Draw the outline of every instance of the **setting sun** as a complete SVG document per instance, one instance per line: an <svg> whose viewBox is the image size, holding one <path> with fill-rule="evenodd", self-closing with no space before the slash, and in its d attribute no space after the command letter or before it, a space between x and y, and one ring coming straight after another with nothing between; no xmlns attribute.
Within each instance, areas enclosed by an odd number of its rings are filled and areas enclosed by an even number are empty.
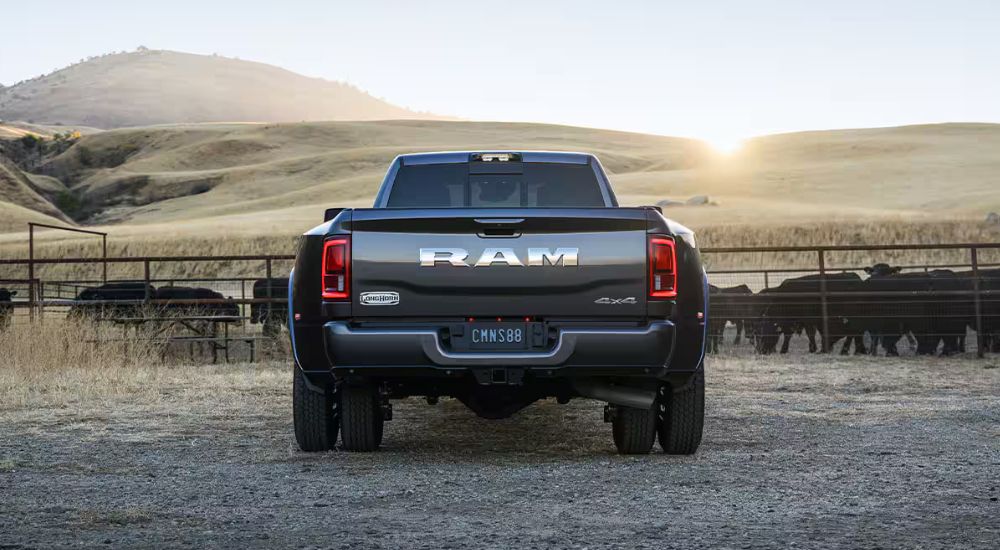
<svg viewBox="0 0 1000 550"><path fill-rule="evenodd" d="M716 152L723 155L732 155L737 153L743 148L745 141L743 138L733 137L717 137L704 139L705 142Z"/></svg>

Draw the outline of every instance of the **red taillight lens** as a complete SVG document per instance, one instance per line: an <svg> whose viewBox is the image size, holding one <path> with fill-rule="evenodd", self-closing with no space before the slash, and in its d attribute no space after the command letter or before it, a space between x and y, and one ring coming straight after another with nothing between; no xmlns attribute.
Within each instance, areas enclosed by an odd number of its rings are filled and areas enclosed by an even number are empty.
<svg viewBox="0 0 1000 550"><path fill-rule="evenodd" d="M334 238L326 241L324 245L322 267L322 298L329 300L348 300L350 296L350 272L350 239L346 238Z"/></svg>
<svg viewBox="0 0 1000 550"><path fill-rule="evenodd" d="M667 237L651 237L649 243L648 257L649 269L650 298L659 299L669 299L676 298L677 291L676 253L674 239Z"/></svg>

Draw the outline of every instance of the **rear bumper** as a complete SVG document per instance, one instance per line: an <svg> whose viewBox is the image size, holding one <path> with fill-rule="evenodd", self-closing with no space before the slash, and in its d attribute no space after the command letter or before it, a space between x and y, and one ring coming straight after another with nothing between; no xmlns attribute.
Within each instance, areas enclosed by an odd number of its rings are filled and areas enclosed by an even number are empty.
<svg viewBox="0 0 1000 550"><path fill-rule="evenodd" d="M589 375L632 375L663 376L667 374L675 345L675 326L669 321L654 321L645 326L605 328L597 327L565 327L560 329L556 343L550 349L528 352L484 353L460 353L449 350L442 343L440 328L429 326L410 328L359 328L343 320L325 323L323 330L327 357L334 372L379 375L405 376L448 375L483 367L519 368L550 376Z"/></svg>

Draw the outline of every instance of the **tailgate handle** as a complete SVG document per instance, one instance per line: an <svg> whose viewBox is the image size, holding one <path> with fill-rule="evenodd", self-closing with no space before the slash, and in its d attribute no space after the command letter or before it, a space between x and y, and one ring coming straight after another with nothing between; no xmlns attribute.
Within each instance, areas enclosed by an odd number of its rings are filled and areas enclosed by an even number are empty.
<svg viewBox="0 0 1000 550"><path fill-rule="evenodd" d="M517 238L521 236L521 232L512 227L496 227L492 228L484 228L476 234L481 238Z"/></svg>
<svg viewBox="0 0 1000 550"><path fill-rule="evenodd" d="M473 220L478 224L485 226L476 234L481 238L515 238L520 237L521 232L516 229L517 225L525 221L524 218L481 218Z"/></svg>
<svg viewBox="0 0 1000 550"><path fill-rule="evenodd" d="M481 218L473 220L478 224L503 226L520 224L525 221L524 218Z"/></svg>

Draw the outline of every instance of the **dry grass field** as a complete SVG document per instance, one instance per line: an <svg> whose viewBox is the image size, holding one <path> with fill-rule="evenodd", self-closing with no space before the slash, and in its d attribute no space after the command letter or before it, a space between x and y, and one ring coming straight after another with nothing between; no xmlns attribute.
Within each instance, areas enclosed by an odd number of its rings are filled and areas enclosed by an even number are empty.
<svg viewBox="0 0 1000 550"><path fill-rule="evenodd" d="M155 325L129 331L127 340L121 339L124 333L119 326L88 321L78 323L59 317L49 317L42 323L15 322L0 332L4 352L0 370L0 411L34 410L40 407L56 410L99 408L126 401L130 402L159 403L179 385L197 387L202 395L188 394L192 402L203 398L208 402L213 401L203 378L209 373L255 372L258 367L251 365L238 369L208 366L209 358L200 348L193 363L184 347L167 346L160 340L150 340L154 336L165 336ZM289 365L291 361L286 334L271 341L257 343L257 356L264 359L261 375L272 384L284 386L285 376L278 382L273 364ZM233 355L245 357L245 353L236 353L235 346Z"/></svg>

